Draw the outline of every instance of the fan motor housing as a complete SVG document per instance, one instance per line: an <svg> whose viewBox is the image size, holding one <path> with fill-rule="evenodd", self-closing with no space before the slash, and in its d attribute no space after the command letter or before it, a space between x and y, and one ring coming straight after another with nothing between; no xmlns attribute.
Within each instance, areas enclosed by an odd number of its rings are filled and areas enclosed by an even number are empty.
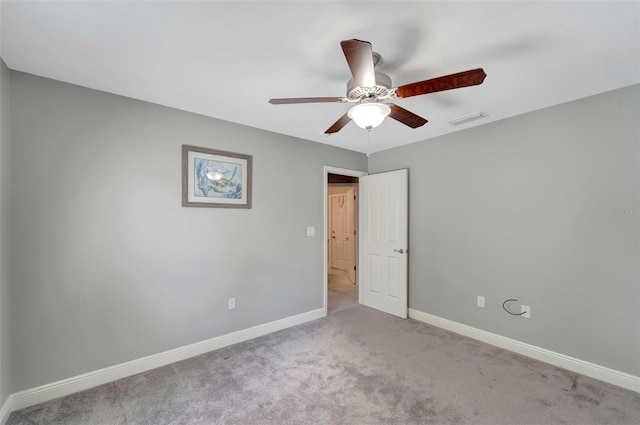
<svg viewBox="0 0 640 425"><path fill-rule="evenodd" d="M387 75L379 72L375 72L376 85L372 87L361 87L357 85L353 79L350 79L347 84L347 98L351 100L357 100L369 97L385 97L389 95L392 84L391 78Z"/></svg>

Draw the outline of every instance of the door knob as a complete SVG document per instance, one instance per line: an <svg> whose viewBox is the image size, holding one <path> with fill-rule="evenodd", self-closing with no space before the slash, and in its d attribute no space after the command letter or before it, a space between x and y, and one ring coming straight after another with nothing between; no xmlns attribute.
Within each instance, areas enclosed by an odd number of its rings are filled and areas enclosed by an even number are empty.
<svg viewBox="0 0 640 425"><path fill-rule="evenodd" d="M397 250L399 249L394 249L394 252L399 252L397 253L403 254L405 252L404 249L401 249Z"/></svg>

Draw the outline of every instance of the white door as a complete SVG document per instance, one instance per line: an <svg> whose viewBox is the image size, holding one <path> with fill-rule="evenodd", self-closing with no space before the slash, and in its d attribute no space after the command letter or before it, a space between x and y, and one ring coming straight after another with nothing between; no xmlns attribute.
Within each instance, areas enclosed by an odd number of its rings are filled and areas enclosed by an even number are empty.
<svg viewBox="0 0 640 425"><path fill-rule="evenodd" d="M362 304L403 318L407 317L408 304L407 300L408 228L408 169L359 177L359 191L360 195L359 222L360 235L359 254L360 262L359 281L361 288Z"/></svg>
<svg viewBox="0 0 640 425"><path fill-rule="evenodd" d="M353 238L353 235L348 234L348 210L346 194L337 194L335 195L330 195L331 224L330 228L331 258L331 267L342 270L347 270L349 266L349 259L348 246L350 237Z"/></svg>

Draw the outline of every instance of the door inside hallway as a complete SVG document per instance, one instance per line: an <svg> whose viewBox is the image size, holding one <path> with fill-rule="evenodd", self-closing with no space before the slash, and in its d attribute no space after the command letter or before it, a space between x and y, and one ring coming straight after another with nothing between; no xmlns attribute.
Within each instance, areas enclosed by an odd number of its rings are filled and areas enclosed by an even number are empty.
<svg viewBox="0 0 640 425"><path fill-rule="evenodd" d="M346 271L349 278L355 283L355 241L356 237L355 226L355 187L345 187L346 192L333 194L329 195L330 218L330 239L331 253L330 260L332 268L338 269Z"/></svg>

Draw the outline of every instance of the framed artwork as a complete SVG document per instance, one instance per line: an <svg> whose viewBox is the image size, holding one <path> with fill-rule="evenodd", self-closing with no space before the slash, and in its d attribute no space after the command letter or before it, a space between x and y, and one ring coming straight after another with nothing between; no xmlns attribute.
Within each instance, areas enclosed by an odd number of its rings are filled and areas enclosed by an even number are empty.
<svg viewBox="0 0 640 425"><path fill-rule="evenodd" d="M252 156L186 145L182 145L182 207L189 207L251 208L251 180Z"/></svg>

